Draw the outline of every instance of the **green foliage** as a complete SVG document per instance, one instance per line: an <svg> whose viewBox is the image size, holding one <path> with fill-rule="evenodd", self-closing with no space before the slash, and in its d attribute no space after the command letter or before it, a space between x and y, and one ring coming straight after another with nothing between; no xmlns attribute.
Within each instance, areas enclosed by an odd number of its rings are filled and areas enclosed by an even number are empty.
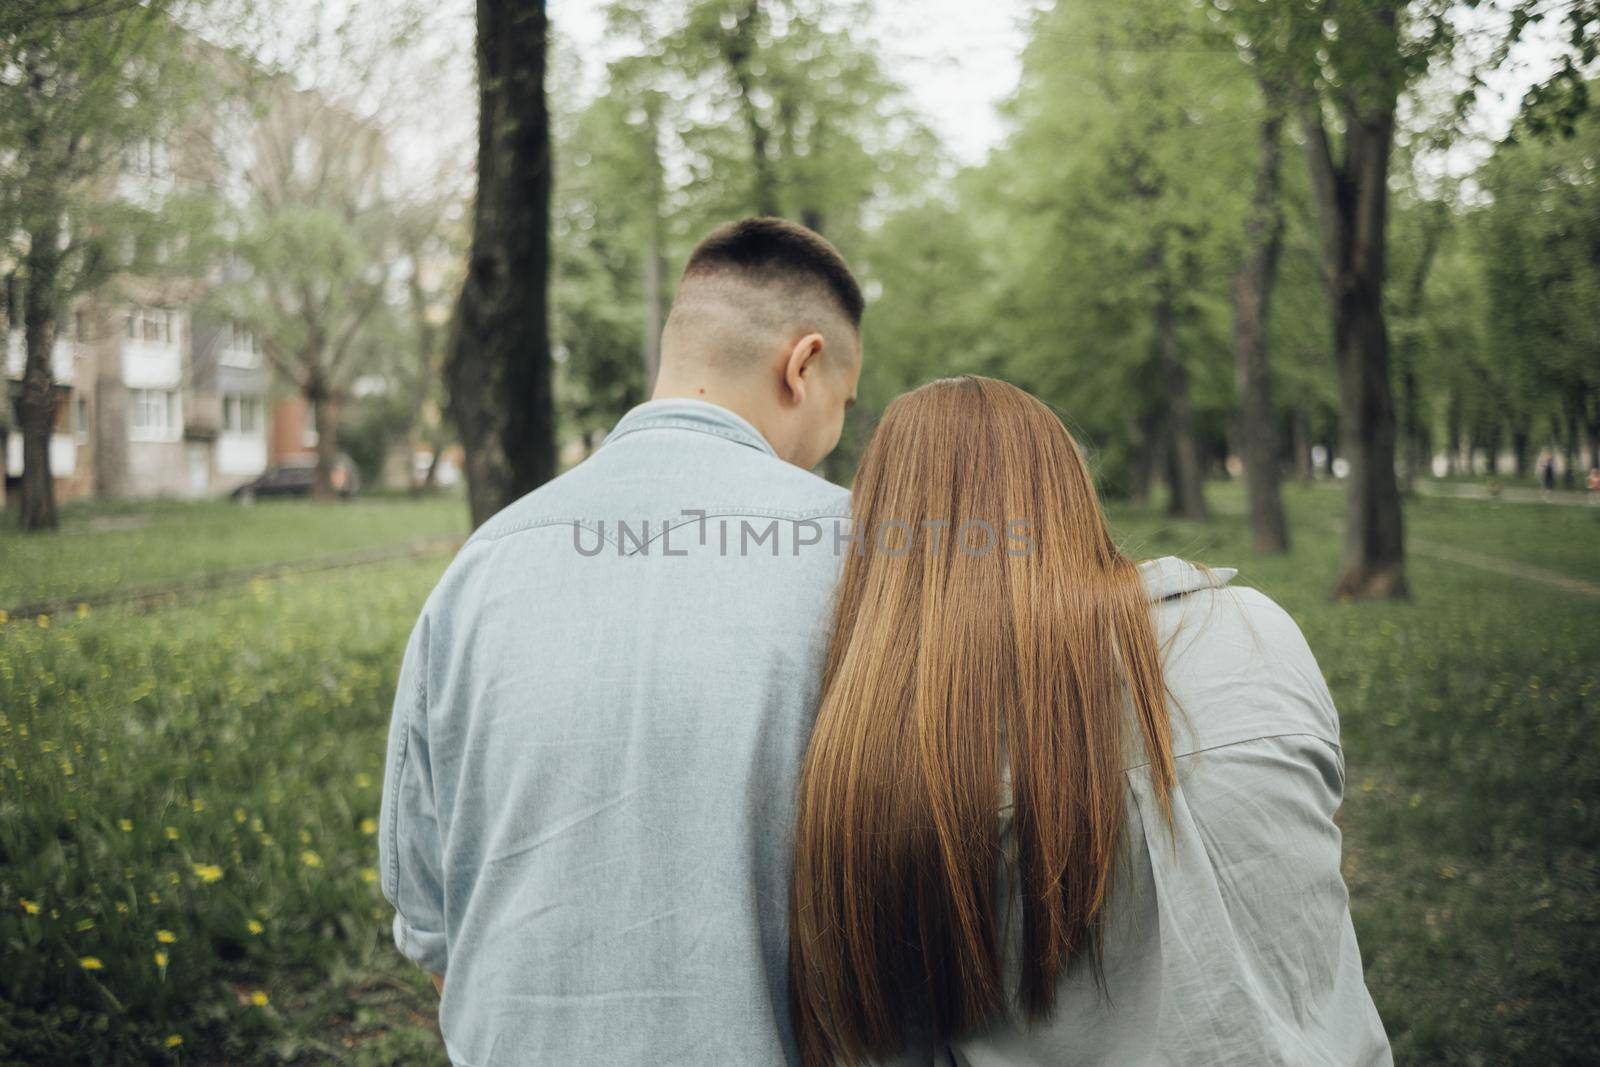
<svg viewBox="0 0 1600 1067"><path fill-rule="evenodd" d="M1214 489L1211 501L1223 516L1206 527L1164 521L1146 513L1114 508L1112 524L1137 556L1173 553L1216 565L1242 565L1242 580L1276 598L1299 622L1327 678L1340 712L1345 755L1344 870L1369 986L1401 1064L1586 1063L1600 1019L1596 981L1600 976L1600 821L1592 798L1600 794L1600 749L1592 725L1600 688L1592 598L1442 560L1432 550L1456 548L1600 582L1600 514L1588 509L1418 498L1407 509L1416 600L1408 604L1339 605L1324 596L1338 563L1340 498L1332 489L1289 486L1287 498L1297 536L1289 557L1252 559L1239 493Z"/></svg>
<svg viewBox="0 0 1600 1067"><path fill-rule="evenodd" d="M466 523L458 498L441 498L401 501L356 499L329 508L301 500L264 500L250 508L224 501L202 504L176 502L69 505L63 509L61 538L34 538L9 527L0 527L0 557L8 563L0 573L0 608L10 609L20 604L95 598L133 591L153 592L205 583L241 571L378 549L391 549L466 533Z"/></svg>
<svg viewBox="0 0 1600 1067"><path fill-rule="evenodd" d="M121 610L62 617L46 628L25 620L0 630L0 938L8 964L0 976L0 1043L17 1062L107 1064L220 1060L239 1063L322 1061L444 1063L427 1023L433 994L424 977L391 950L387 909L376 888L376 821L396 652L442 564L436 559L252 584L239 592L147 617Z"/></svg>

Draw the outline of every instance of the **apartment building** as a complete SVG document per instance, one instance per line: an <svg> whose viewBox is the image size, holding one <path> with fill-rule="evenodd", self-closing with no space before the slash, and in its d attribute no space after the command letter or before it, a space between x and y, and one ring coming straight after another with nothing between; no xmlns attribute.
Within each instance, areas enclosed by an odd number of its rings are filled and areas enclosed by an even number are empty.
<svg viewBox="0 0 1600 1067"><path fill-rule="evenodd" d="M276 398L272 376L258 341L244 324L209 311L206 296L227 277L228 265L219 263L206 277L157 279L117 276L97 291L78 297L58 325L52 369L57 405L50 459L58 500L215 496L226 492L261 473L269 463L270 406ZM166 143L152 141L132 146L94 194L152 206L176 188L207 186L227 196L240 195L268 130L294 118L301 93L285 87L280 105L257 117L241 106L223 106L199 116ZM7 498L18 492L24 459L17 402L25 359L19 286L15 267L0 260L0 280L5 283L3 381L0 426ZM200 46L196 53L220 64L237 62Z"/></svg>

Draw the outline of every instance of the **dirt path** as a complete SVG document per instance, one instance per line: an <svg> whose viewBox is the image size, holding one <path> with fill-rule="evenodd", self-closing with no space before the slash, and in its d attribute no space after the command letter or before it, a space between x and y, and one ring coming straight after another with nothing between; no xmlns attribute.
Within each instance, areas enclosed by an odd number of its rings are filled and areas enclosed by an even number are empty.
<svg viewBox="0 0 1600 1067"><path fill-rule="evenodd" d="M1445 545L1410 536L1407 540L1407 549L1417 554L1504 576L1540 584L1594 599L1600 599L1600 585L1501 557Z"/></svg>
<svg viewBox="0 0 1600 1067"><path fill-rule="evenodd" d="M291 575L364 566L455 551L461 544L461 537L452 536L322 558L214 572L171 586L137 588L76 597L61 597L22 604L4 610L11 623L33 622L39 615L54 615L75 610L81 604L92 608L131 605L147 610L163 606L182 598L242 585L257 578L274 579Z"/></svg>

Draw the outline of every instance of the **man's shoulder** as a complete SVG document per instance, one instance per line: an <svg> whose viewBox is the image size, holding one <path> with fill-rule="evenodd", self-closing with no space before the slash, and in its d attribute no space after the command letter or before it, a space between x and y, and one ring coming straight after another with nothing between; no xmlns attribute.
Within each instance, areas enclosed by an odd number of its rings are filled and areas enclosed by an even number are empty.
<svg viewBox="0 0 1600 1067"><path fill-rule="evenodd" d="M849 490L769 455L742 448L725 459L714 479L673 478L670 473L629 464L631 449L607 448L513 502L481 526L468 541L469 546L497 541L528 531L551 526L588 526L641 516L667 518L686 513L762 516L787 519L848 518L850 506Z"/></svg>

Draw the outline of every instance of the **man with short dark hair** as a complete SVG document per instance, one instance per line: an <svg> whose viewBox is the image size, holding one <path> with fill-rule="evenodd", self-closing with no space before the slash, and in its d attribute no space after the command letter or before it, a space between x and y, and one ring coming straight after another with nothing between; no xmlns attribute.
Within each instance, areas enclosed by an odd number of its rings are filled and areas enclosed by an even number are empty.
<svg viewBox="0 0 1600 1067"><path fill-rule="evenodd" d="M381 888L396 908L395 941L441 985L440 1028L457 1064L763 1064L798 1060L788 1019L786 922L794 783L815 713L838 557L850 544L847 492L809 473L835 446L860 373L861 291L837 251L813 231L765 217L718 227L690 255L666 326L655 398L626 414L593 457L500 512L469 539L430 597L409 641L394 704L381 818Z"/></svg>

